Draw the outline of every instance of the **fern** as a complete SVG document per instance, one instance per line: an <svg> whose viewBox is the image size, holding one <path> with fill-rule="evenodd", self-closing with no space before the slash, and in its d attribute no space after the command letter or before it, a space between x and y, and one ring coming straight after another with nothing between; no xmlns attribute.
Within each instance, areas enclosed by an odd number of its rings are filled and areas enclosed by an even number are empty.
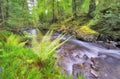
<svg viewBox="0 0 120 79"><path fill-rule="evenodd" d="M64 36L65 35L61 35L59 36L55 39L51 41L53 31L50 31L46 33L46 34L39 43L34 39L32 42L33 46L32 47L33 51L37 54L40 59L45 60L52 58L52 56L54 53L54 51L62 45L68 40L69 40L69 38L66 40L60 43L60 41Z"/></svg>

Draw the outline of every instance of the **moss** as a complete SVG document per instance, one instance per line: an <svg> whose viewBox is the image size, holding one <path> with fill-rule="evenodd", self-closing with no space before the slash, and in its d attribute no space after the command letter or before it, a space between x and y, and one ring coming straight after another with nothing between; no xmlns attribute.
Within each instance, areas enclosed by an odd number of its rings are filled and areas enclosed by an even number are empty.
<svg viewBox="0 0 120 79"><path fill-rule="evenodd" d="M78 30L81 32L88 34L97 34L99 32L95 32L97 31L91 29L91 28L88 27L90 26L83 26Z"/></svg>

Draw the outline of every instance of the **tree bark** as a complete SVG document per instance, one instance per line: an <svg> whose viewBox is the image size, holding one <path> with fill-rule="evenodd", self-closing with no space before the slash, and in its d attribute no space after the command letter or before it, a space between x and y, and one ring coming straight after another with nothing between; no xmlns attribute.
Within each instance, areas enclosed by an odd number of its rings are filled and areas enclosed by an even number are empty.
<svg viewBox="0 0 120 79"><path fill-rule="evenodd" d="M76 17L77 17L76 10L76 0L72 0L72 8L73 16Z"/></svg>
<svg viewBox="0 0 120 79"><path fill-rule="evenodd" d="M6 15L5 19L7 19L9 16L9 2L10 1L6 0L6 5L7 3L6 8Z"/></svg>
<svg viewBox="0 0 120 79"><path fill-rule="evenodd" d="M89 10L88 13L88 17L92 17L91 18L93 17L92 14L94 12L96 8L95 0L90 0Z"/></svg>
<svg viewBox="0 0 120 79"><path fill-rule="evenodd" d="M2 0L0 0L0 23L3 21L2 16Z"/></svg>
<svg viewBox="0 0 120 79"><path fill-rule="evenodd" d="M60 10L59 1L57 1L57 11L58 9L57 13L58 11L58 17L60 14Z"/></svg>
<svg viewBox="0 0 120 79"><path fill-rule="evenodd" d="M55 0L53 0L52 7L52 12L53 16L52 23L54 23L56 19L55 18L55 3L54 5Z"/></svg>

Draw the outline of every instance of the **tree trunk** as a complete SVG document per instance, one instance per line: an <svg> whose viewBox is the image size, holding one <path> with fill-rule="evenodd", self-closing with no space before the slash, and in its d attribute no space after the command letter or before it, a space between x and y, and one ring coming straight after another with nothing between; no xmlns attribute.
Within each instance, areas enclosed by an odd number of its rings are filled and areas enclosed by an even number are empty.
<svg viewBox="0 0 120 79"><path fill-rule="evenodd" d="M76 10L76 0L72 0L72 8L73 16L76 17L77 17Z"/></svg>
<svg viewBox="0 0 120 79"><path fill-rule="evenodd" d="M52 11L53 17L52 22L53 24L56 20L55 15L55 3L54 5L55 0L53 0L52 7Z"/></svg>
<svg viewBox="0 0 120 79"><path fill-rule="evenodd" d="M59 1L57 1L57 11L58 9L57 13L58 11L58 17L60 14L60 10Z"/></svg>
<svg viewBox="0 0 120 79"><path fill-rule="evenodd" d="M96 7L95 0L90 0L89 10L88 13L88 17L92 17L90 18L94 17L92 15L93 11L95 11Z"/></svg>
<svg viewBox="0 0 120 79"><path fill-rule="evenodd" d="M0 0L0 23L3 21L2 16L2 0Z"/></svg>
<svg viewBox="0 0 120 79"><path fill-rule="evenodd" d="M7 19L9 15L9 2L10 1L6 0L6 5L7 3L6 8L6 15L5 19Z"/></svg>

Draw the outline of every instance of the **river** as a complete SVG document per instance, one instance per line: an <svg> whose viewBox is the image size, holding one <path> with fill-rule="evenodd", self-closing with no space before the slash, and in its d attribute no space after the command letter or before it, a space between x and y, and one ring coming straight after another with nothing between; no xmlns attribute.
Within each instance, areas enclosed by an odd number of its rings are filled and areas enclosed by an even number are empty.
<svg viewBox="0 0 120 79"><path fill-rule="evenodd" d="M120 61L120 49L116 47L111 49L103 46L104 44L103 42L103 45L93 42L87 42L79 40L78 40L75 38L71 38L68 42L59 48L56 52L55 56L57 60L57 62L56 66L57 66L61 67L61 71L66 74L68 75L72 75L73 77L73 79L77 79L77 76L81 74L85 76L85 79L120 79ZM66 37L62 39L64 40L68 39Z"/></svg>
<svg viewBox="0 0 120 79"><path fill-rule="evenodd" d="M56 59L56 66L59 66L61 68L61 72L69 76L72 75L73 79L78 79L76 78L80 75L82 75L86 78L84 79L120 79L120 48L114 46L114 44L112 48L110 44L104 45L107 44L103 42L102 44L95 42L87 42L79 40L75 38L71 38L63 45L58 49L57 49L55 54L54 56ZM33 35L37 35L37 33L35 29L28 29L30 30L26 30ZM55 38L61 34L57 33L54 33L53 36L53 38ZM66 40L69 36L65 36L61 41L62 41Z"/></svg>

